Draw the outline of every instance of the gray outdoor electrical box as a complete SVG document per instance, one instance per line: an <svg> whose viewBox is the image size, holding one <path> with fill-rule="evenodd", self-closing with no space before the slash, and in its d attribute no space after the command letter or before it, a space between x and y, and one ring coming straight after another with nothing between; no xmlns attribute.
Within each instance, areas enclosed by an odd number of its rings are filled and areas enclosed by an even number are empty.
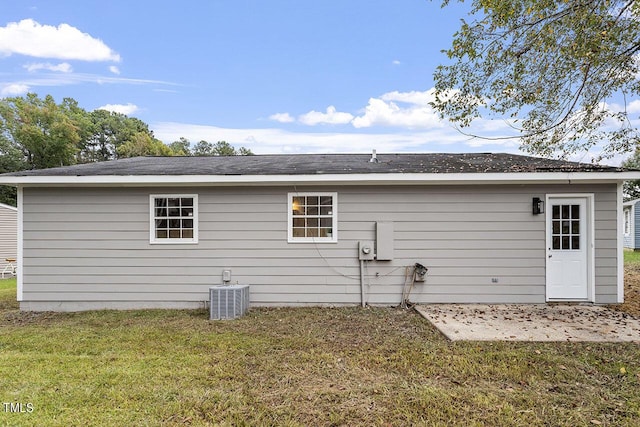
<svg viewBox="0 0 640 427"><path fill-rule="evenodd" d="M359 260L374 260L375 255L374 248L374 242L370 241L360 241L358 246L359 256Z"/></svg>
<svg viewBox="0 0 640 427"><path fill-rule="evenodd" d="M223 270L222 275L222 280L225 284L231 281L231 270Z"/></svg>
<svg viewBox="0 0 640 427"><path fill-rule="evenodd" d="M376 222L376 259L381 261L394 260L394 224L391 222Z"/></svg>

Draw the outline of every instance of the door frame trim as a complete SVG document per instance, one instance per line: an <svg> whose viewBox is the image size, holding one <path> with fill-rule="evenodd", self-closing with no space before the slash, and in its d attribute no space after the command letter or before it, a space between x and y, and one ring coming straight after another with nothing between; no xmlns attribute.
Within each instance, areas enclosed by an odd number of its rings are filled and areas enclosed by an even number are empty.
<svg viewBox="0 0 640 427"><path fill-rule="evenodd" d="M565 301L588 302L595 303L595 243L595 210L594 201L595 197L594 193L551 193L545 195L545 204L546 208L545 221L545 302L560 302ZM587 247L587 252L586 256L587 260L587 291L588 295L587 299L550 299L548 296L549 270L548 266L551 244L550 234L551 224L550 218L551 203L552 199L560 199L562 198L581 198L586 200L586 209L587 217L586 221L587 231L586 239Z"/></svg>

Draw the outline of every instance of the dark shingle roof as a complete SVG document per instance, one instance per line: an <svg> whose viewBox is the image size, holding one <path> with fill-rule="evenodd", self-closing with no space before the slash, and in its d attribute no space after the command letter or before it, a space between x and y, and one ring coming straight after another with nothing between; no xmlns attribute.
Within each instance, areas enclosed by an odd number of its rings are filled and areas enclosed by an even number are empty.
<svg viewBox="0 0 640 427"><path fill-rule="evenodd" d="M217 157L139 157L103 162L39 170L24 171L5 174L5 176L95 176L226 175L293 175L393 173L495 173L540 172L617 172L625 169L615 167L540 158L519 155L499 153L464 153L458 154L429 153L425 154L377 154L377 162L370 162L371 154L316 154L270 155Z"/></svg>

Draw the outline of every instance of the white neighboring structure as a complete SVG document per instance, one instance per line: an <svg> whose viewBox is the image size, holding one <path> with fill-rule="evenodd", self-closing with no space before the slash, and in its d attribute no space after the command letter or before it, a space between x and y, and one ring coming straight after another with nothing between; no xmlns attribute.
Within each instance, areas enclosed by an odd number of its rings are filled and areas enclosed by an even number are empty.
<svg viewBox="0 0 640 427"><path fill-rule="evenodd" d="M7 259L17 259L17 208L0 203L0 272L4 272L3 276L4 278L13 276L8 272L13 270ZM15 267L15 262L12 263Z"/></svg>
<svg viewBox="0 0 640 427"><path fill-rule="evenodd" d="M629 201L623 203L623 240L625 248L637 250L640 249L640 209L638 209L638 204L640 203L640 199L637 199Z"/></svg>

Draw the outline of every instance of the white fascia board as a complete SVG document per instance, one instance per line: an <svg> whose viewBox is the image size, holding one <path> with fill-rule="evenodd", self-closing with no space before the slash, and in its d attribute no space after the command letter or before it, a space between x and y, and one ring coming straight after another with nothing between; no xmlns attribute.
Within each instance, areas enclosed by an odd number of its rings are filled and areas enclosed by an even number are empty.
<svg viewBox="0 0 640 427"><path fill-rule="evenodd" d="M77 176L30 176L0 177L0 185L47 186L179 186L185 185L204 186L259 185L284 185L297 184L320 185L326 184L377 185L416 184L422 185L489 184L554 183L608 183L640 179L640 172L540 172L536 173L400 173L374 174L324 174L302 175L141 175L129 176L111 175Z"/></svg>
<svg viewBox="0 0 640 427"><path fill-rule="evenodd" d="M2 203L0 203L0 208L3 208L15 211L17 212L17 207L15 207Z"/></svg>

